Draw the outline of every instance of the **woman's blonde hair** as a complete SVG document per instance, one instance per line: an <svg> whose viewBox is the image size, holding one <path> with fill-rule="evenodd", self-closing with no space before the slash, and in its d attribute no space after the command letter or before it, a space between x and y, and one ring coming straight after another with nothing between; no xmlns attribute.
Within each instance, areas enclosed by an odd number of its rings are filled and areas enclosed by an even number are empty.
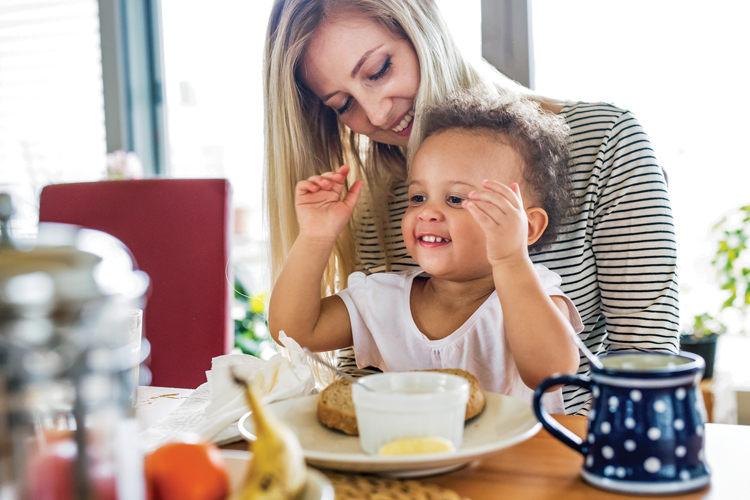
<svg viewBox="0 0 750 500"><path fill-rule="evenodd" d="M487 81L487 73L468 63L458 50L433 0L277 0L273 5L267 32L264 67L265 127L266 152L265 193L266 219L270 236L272 283L276 280L299 231L294 202L294 193L297 182L316 174L338 169L343 163L352 166L352 178L366 179L366 199L359 202L371 211L381 247L385 250L385 223L388 217L388 204L394 183L407 178L407 151L412 155L423 140L420 118L422 108L462 88L468 88ZM327 20L354 15L365 16L379 23L395 36L411 41L419 60L420 84L415 104L415 121L407 149L376 142L351 131L338 120L336 113L307 88L297 74L308 47L318 28ZM353 222L337 241L325 274L322 293L327 295L340 289L356 265L356 236ZM495 72L495 81L504 78ZM386 267L390 257L386 251Z"/></svg>

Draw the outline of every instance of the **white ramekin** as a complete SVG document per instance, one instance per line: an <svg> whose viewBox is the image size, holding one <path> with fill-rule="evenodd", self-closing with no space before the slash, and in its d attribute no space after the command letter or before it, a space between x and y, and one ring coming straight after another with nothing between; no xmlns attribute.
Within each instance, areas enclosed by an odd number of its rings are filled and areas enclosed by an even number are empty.
<svg viewBox="0 0 750 500"><path fill-rule="evenodd" d="M469 382L462 377L436 372L394 372L367 376L351 386L357 419L361 446L367 454L378 454L382 445L401 439L427 437L441 437L451 441L457 450L460 447L463 437L465 411L469 396ZM375 391L368 391L361 383Z"/></svg>

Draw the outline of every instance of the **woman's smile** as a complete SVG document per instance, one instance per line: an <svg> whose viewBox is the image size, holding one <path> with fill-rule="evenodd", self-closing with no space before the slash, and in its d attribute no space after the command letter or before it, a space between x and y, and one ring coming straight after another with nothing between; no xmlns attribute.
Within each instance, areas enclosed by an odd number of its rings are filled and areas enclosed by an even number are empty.
<svg viewBox="0 0 750 500"><path fill-rule="evenodd" d="M412 127L414 115L414 109L412 108L399 119L397 125L391 127L392 131L400 136L404 137L408 137L410 135Z"/></svg>

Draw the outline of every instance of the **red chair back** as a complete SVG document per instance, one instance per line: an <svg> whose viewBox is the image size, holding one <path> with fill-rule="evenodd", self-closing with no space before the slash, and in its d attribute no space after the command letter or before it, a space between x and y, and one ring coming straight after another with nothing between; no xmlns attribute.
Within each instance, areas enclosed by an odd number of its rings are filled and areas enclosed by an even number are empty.
<svg viewBox="0 0 750 500"><path fill-rule="evenodd" d="M55 222L73 224L106 232L120 239L131 251L139 268L149 275L151 284L143 316L143 333L151 345L150 369L152 373L152 385L167 387L194 388L206 381L205 371L211 369L211 358L230 352L233 345L233 324L230 318L231 293L233 289L228 278L231 189L228 181L221 179L148 179L48 185L42 191L40 201L40 222Z"/></svg>

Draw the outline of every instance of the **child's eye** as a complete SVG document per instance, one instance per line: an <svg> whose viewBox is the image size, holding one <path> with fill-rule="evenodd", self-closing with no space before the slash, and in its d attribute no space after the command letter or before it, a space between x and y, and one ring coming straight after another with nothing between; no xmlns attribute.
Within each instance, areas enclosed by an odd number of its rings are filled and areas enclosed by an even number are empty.
<svg viewBox="0 0 750 500"><path fill-rule="evenodd" d="M414 195L410 197L410 202L413 203L421 203L425 201L426 201L426 197L422 195Z"/></svg>
<svg viewBox="0 0 750 500"><path fill-rule="evenodd" d="M372 81L376 81L382 77L386 75L391 66L391 60L390 56L388 56L378 72L368 78Z"/></svg>
<svg viewBox="0 0 750 500"><path fill-rule="evenodd" d="M449 196L447 199L448 203L452 205L456 205L460 206L462 204L463 198L462 198L458 196Z"/></svg>

